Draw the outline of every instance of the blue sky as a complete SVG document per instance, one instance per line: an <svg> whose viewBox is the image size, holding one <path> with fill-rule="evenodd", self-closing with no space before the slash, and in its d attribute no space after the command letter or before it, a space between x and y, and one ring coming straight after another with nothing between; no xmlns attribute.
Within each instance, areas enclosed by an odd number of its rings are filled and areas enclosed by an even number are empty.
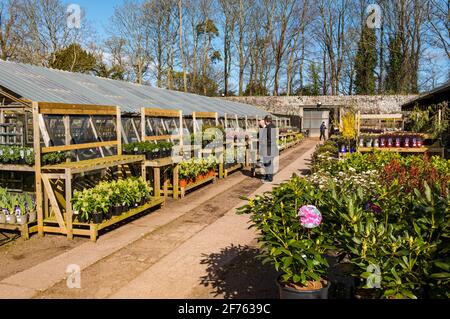
<svg viewBox="0 0 450 319"><path fill-rule="evenodd" d="M66 1L67 4L79 4L86 12L86 16L87 20L91 22L99 34L99 35L103 35L109 19L112 15L115 7L123 2L123 0L75 0L71 1Z"/></svg>

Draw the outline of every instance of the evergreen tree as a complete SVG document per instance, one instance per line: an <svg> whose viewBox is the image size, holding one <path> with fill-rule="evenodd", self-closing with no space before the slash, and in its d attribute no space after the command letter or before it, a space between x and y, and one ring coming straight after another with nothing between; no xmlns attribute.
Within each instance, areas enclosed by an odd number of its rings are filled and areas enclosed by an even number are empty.
<svg viewBox="0 0 450 319"><path fill-rule="evenodd" d="M315 62L311 62L308 67L308 76L310 80L310 82L306 91L310 91L308 92L309 94L308 95L318 96L320 92L320 85L319 70L319 66L317 66Z"/></svg>
<svg viewBox="0 0 450 319"><path fill-rule="evenodd" d="M97 65L97 61L94 55L85 51L79 43L73 43L66 48L59 50L54 53L54 59L51 58L50 67L57 69L73 72L84 73L88 73L94 71Z"/></svg>
<svg viewBox="0 0 450 319"><path fill-rule="evenodd" d="M376 45L377 40L375 32L375 29L367 27L364 23L361 36L358 45L358 50L355 59L355 90L357 95L371 95L375 94L375 81L376 83L375 71L377 64L377 52Z"/></svg>
<svg viewBox="0 0 450 319"><path fill-rule="evenodd" d="M389 38L389 57L385 87L387 92L393 94L400 93L405 91L402 85L402 71L403 55L401 47L401 40L398 34Z"/></svg>

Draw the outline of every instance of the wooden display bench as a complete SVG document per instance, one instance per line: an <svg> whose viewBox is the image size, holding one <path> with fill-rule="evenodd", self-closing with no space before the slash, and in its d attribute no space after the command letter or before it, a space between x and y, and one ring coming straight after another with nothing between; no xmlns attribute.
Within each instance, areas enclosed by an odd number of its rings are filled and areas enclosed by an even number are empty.
<svg viewBox="0 0 450 319"><path fill-rule="evenodd" d="M217 173L215 176L211 176L203 179L192 184L188 185L184 187L179 186L179 191L181 198L184 198L187 192L204 184L212 182L213 184L217 182Z"/></svg>
<svg viewBox="0 0 450 319"><path fill-rule="evenodd" d="M223 144L229 146L225 146L229 148L231 147L229 145L232 145L231 148L244 147L245 147L244 163L236 163L227 167L226 166L227 162L223 164L223 172L224 170L223 177L225 178L232 173L240 169L242 169L249 166L249 156L248 152L249 150L249 146L247 142L236 142L232 141L234 142L226 142Z"/></svg>
<svg viewBox="0 0 450 319"><path fill-rule="evenodd" d="M91 241L96 242L98 237L99 231L135 216L148 210L155 207L162 207L165 203L165 199L162 197L153 197L150 201L143 205L130 210L127 212L123 213L119 216L113 216L110 220L106 220L99 224L89 223L84 223L76 221L72 222L73 229L72 230L73 235L84 236L90 237ZM59 227L59 223L53 216L44 220L44 231L48 233L56 233L60 234L65 232Z"/></svg>
<svg viewBox="0 0 450 319"><path fill-rule="evenodd" d="M213 148L201 149L202 156L203 154L212 155L217 155L219 158L218 175L219 179L221 179L225 178L225 174L224 167L223 159L224 147L215 147Z"/></svg>
<svg viewBox="0 0 450 319"><path fill-rule="evenodd" d="M33 172L35 171L35 167L24 164L23 165L17 164L0 164L0 171L7 171L26 172Z"/></svg>
<svg viewBox="0 0 450 319"><path fill-rule="evenodd" d="M244 164L240 163L236 163L228 167L225 166L224 171L224 178L226 178L232 173L236 171L244 168Z"/></svg>
<svg viewBox="0 0 450 319"><path fill-rule="evenodd" d="M173 158L172 157L156 159L152 160L146 160L145 163L144 169L149 168L153 169L153 183L154 193L155 197L159 197L162 193L167 198L171 193L174 199L178 198L179 194L177 187L170 189L170 181L168 177L168 172L163 168L173 166L173 170L172 185L177 185L179 178L179 164L182 159L181 155ZM162 188L161 185L161 170L163 170L162 179ZM145 170L142 174L145 175Z"/></svg>
<svg viewBox="0 0 450 319"><path fill-rule="evenodd" d="M141 140L150 142L167 141L174 143L178 141L182 150L183 148L183 116L181 110L169 110L141 107ZM173 167L173 174L172 185L178 185L179 164L182 159L181 155L176 157L170 157L151 160L146 160L143 168L142 175L145 179L146 173L146 169L148 168L153 170L153 185L155 197L159 197L162 193L167 198L171 193L175 199L179 197L178 188L174 187L170 188L170 182L169 175L166 168ZM157 132L156 128L152 126L152 123L149 118L156 118L160 119L169 118L175 119L178 124L178 134L172 135L159 135L147 136L147 128L154 132ZM162 120L164 129L168 129L167 128ZM161 188L161 182L163 186Z"/></svg>
<svg viewBox="0 0 450 319"><path fill-rule="evenodd" d="M57 103L42 103L32 102L33 108L33 122L36 177L36 206L38 217L38 235L43 236L45 232L64 234L70 241L74 235L90 236L92 240L96 240L99 230L112 225L164 202L164 199L156 198L147 204L132 210L122 215L97 225L84 224L74 221L74 213L72 207L72 183L75 174L83 173L117 167L119 172L119 177L130 176L130 171L126 168L130 165L136 164L141 166L141 173L145 164L145 157L141 155L122 155L122 139L121 112L119 107L107 106L63 104ZM115 119L116 140L110 141L101 141L79 144L71 144L70 117L79 115L111 117ZM41 154L62 151L73 151L87 149L99 149L103 155L103 147L117 147L117 155L110 156L74 162L69 161L54 165L41 166ZM39 123L45 115L59 116L63 118L65 130L65 144L60 146L41 146L41 133L45 133Z"/></svg>
<svg viewBox="0 0 450 319"><path fill-rule="evenodd" d="M302 139L301 139L285 144L281 146L280 147L280 151L283 151L290 148L294 147L299 144L304 140Z"/></svg>
<svg viewBox="0 0 450 319"><path fill-rule="evenodd" d="M18 231L21 233L21 237L25 240L29 240L30 234L35 233L39 232L38 231L37 221L34 222L30 222L22 225L16 224L0 224L0 230Z"/></svg>

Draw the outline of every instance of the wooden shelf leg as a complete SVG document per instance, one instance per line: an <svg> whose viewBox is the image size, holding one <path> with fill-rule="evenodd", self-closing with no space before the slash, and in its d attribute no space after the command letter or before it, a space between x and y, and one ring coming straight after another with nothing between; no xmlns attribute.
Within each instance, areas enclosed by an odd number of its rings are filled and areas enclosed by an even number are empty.
<svg viewBox="0 0 450 319"><path fill-rule="evenodd" d="M67 237L69 240L73 240L73 233L72 220L73 216L71 200L72 198L72 176L70 171L69 170L66 174L65 186L66 196L66 217Z"/></svg>
<svg viewBox="0 0 450 319"><path fill-rule="evenodd" d="M155 197L160 197L161 194L160 189L161 191L160 176L160 168L156 167L153 169L154 173L154 191Z"/></svg>
<svg viewBox="0 0 450 319"><path fill-rule="evenodd" d="M164 170L163 177L163 187L164 197L167 197L168 195L168 191L169 181L170 183L168 176L167 172L168 171Z"/></svg>
<svg viewBox="0 0 450 319"><path fill-rule="evenodd" d="M21 226L21 235L24 240L29 240L29 233L28 224L25 224Z"/></svg>
<svg viewBox="0 0 450 319"><path fill-rule="evenodd" d="M173 170L173 198L176 199L178 198L179 194L179 166L180 165L176 164Z"/></svg>
<svg viewBox="0 0 450 319"><path fill-rule="evenodd" d="M92 242L96 242L97 240L98 235L98 231L96 225L91 224L90 227L90 238Z"/></svg>
<svg viewBox="0 0 450 319"><path fill-rule="evenodd" d="M222 161L220 164L219 162L219 178L222 179L224 178L224 166Z"/></svg>

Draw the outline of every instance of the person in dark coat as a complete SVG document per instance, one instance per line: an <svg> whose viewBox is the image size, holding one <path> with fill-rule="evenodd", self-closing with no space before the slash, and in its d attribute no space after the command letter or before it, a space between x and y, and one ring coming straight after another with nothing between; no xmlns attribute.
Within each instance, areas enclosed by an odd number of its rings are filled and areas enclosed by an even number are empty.
<svg viewBox="0 0 450 319"><path fill-rule="evenodd" d="M326 126L324 121L320 127L320 139L321 141L323 137L324 140L326 140L326 136L325 135L327 127Z"/></svg>
<svg viewBox="0 0 450 319"><path fill-rule="evenodd" d="M272 120L272 117L269 115L264 118L265 123L265 127L260 130L260 156L263 164L265 168L265 175L263 179L264 182L273 182L274 168L274 160L278 154L277 136L276 131L276 127Z"/></svg>

